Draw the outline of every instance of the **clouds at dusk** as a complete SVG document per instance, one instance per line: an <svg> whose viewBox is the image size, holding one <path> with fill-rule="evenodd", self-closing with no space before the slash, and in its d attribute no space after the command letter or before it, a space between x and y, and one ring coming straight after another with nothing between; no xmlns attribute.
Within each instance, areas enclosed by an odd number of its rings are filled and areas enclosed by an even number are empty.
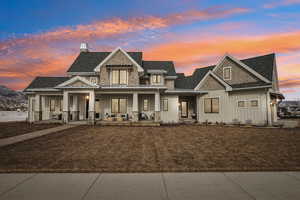
<svg viewBox="0 0 300 200"><path fill-rule="evenodd" d="M35 76L64 76L67 69L79 53L79 42L88 42L94 51L99 51L103 50L108 51L120 46L127 50L143 51L145 60L174 60L178 71L190 74L195 68L217 63L224 53L228 53L241 59L275 52L277 56L277 62L280 79L280 88L293 97L300 91L300 27L289 26L285 25L282 29L276 23L269 20L270 15L281 15L281 12L266 12L282 7L297 6L300 2L296 0L284 0L280 1L268 1L264 3L258 3L257 7L250 7L241 5L237 6L233 3L228 3L221 5L198 4L194 1L184 1L183 5L189 4L195 9L174 9L171 5L168 13L158 13L145 12L143 7L143 12L131 13L127 16L112 15L104 18L98 18L86 23L74 23L70 25L59 25L43 30L24 32L16 37L7 37L0 40L0 84L4 84L14 89L24 89ZM288 24L290 19L286 19Z"/></svg>

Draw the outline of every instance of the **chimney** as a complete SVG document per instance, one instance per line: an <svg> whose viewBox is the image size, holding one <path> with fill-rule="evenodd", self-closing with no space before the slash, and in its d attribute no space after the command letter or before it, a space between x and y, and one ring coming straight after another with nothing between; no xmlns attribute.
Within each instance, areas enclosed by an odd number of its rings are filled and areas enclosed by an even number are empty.
<svg viewBox="0 0 300 200"><path fill-rule="evenodd" d="M89 51L88 46L88 44L86 43L81 43L80 48L80 52L88 52Z"/></svg>

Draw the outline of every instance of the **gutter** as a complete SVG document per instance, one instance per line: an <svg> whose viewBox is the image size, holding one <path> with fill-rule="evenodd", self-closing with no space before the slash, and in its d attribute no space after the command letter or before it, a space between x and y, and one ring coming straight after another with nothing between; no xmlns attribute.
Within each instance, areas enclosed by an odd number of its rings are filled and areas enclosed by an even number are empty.
<svg viewBox="0 0 300 200"><path fill-rule="evenodd" d="M271 88L272 86L273 85L269 85L265 86L257 86L253 87L239 88L232 88L232 91L247 90L256 89L267 88Z"/></svg>

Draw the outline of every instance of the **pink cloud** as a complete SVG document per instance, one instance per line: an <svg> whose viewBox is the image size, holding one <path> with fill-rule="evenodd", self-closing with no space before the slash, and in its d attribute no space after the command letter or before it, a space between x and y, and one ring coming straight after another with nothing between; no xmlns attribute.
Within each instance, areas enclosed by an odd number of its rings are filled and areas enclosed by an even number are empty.
<svg viewBox="0 0 300 200"><path fill-rule="evenodd" d="M295 4L300 4L300 0L282 0L280 1L275 1L271 3L266 4L262 7L267 8L269 8L267 9L283 6L287 6Z"/></svg>

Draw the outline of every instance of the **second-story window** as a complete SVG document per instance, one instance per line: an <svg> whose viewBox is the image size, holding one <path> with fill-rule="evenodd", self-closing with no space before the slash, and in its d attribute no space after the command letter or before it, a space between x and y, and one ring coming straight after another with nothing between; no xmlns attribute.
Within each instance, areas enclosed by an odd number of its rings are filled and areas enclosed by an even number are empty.
<svg viewBox="0 0 300 200"><path fill-rule="evenodd" d="M223 70L223 79L226 80L231 80L231 74L232 76L231 71L231 67L224 67Z"/></svg>
<svg viewBox="0 0 300 200"><path fill-rule="evenodd" d="M161 84L161 75L155 74L153 75L152 76L152 83L155 84Z"/></svg>
<svg viewBox="0 0 300 200"><path fill-rule="evenodd" d="M121 70L117 69L119 70L112 70L112 75L111 80L112 78L112 84L115 85L126 85L127 83L127 70Z"/></svg>

